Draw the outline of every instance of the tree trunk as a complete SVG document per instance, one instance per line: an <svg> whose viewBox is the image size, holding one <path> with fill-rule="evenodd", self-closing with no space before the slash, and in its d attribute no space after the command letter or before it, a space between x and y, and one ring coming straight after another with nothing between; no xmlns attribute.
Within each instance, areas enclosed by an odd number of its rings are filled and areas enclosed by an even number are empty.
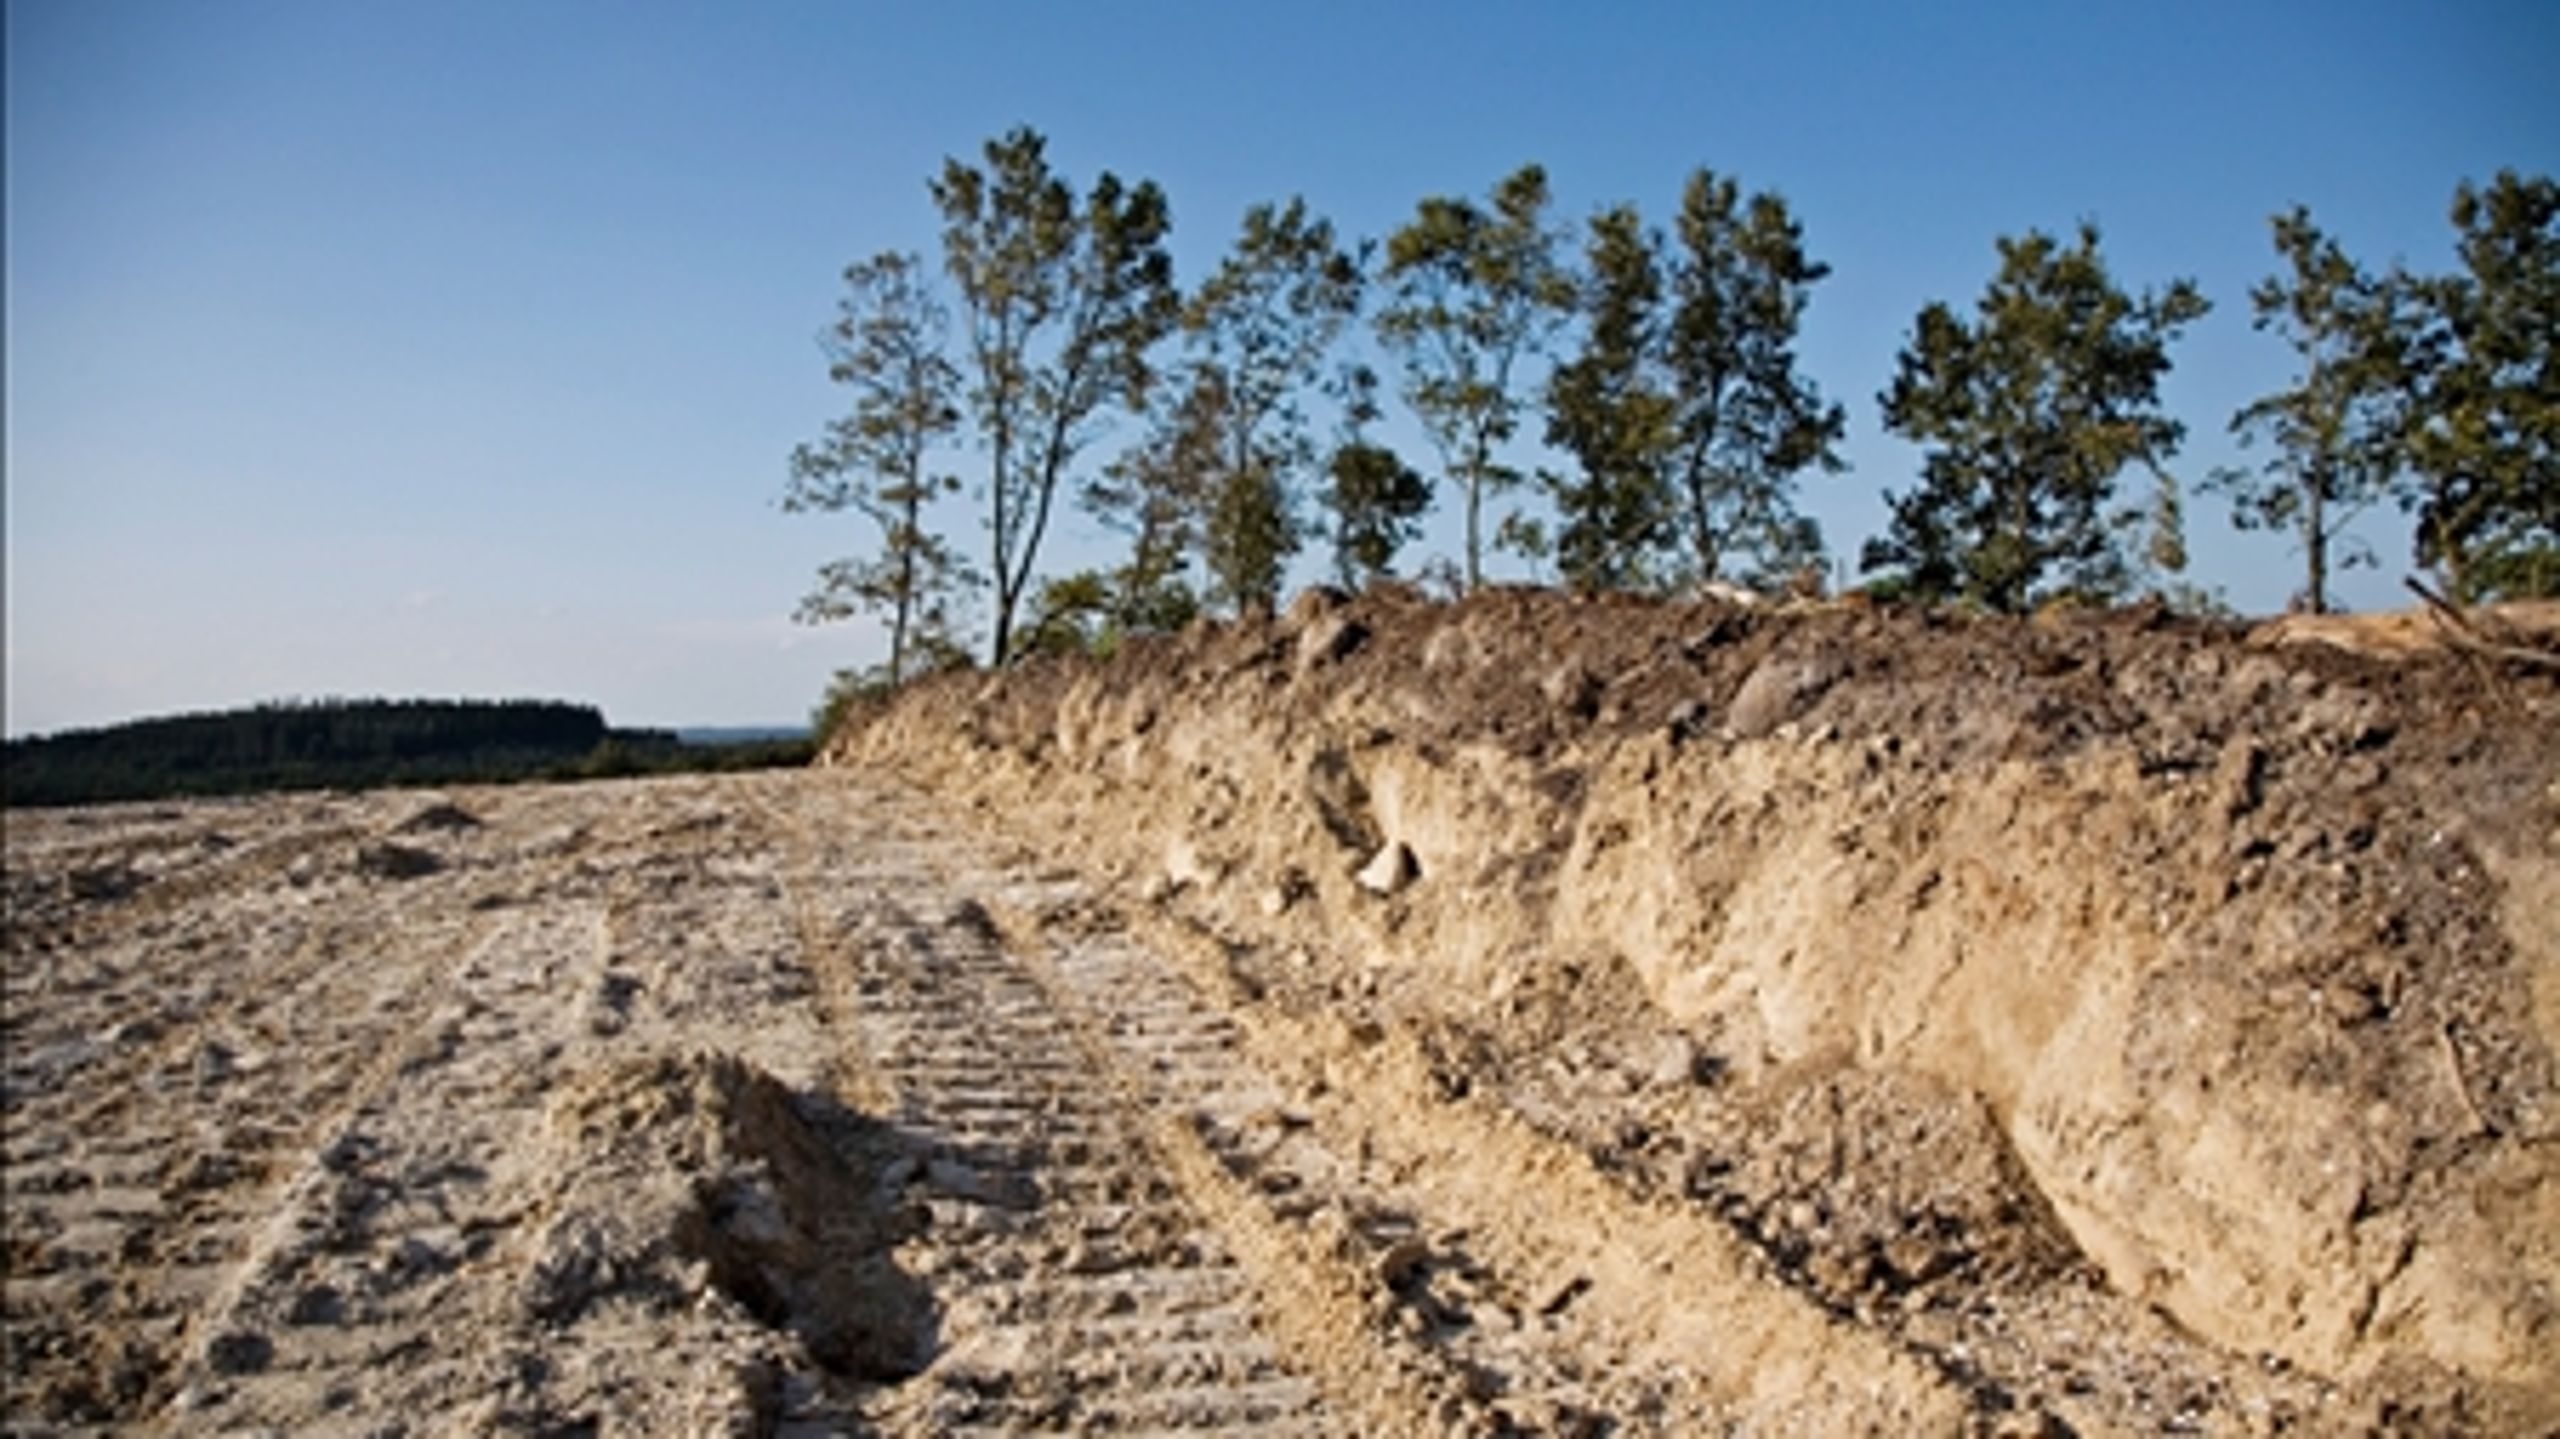
<svg viewBox="0 0 2560 1439"><path fill-rule="evenodd" d="M1479 525L1482 479L1481 473L1473 473L1468 477L1466 523L1466 592L1472 594L1481 585Z"/></svg>
<svg viewBox="0 0 2560 1439"><path fill-rule="evenodd" d="M916 524L915 502L911 497L908 505L907 528L902 538L896 607L894 611L890 663L890 682L893 689L902 684L907 632L912 608L915 600Z"/></svg>
<svg viewBox="0 0 2560 1439"><path fill-rule="evenodd" d="M2328 486L2325 472L2314 469L2306 497L2304 539L2307 562L2307 604L2309 612L2315 615L2328 613L2325 585L2327 571L2325 493Z"/></svg>

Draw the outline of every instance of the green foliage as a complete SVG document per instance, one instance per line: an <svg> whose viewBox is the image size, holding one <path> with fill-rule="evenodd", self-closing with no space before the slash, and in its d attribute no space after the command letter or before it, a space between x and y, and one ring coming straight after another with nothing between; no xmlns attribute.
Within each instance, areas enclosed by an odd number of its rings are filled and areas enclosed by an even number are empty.
<svg viewBox="0 0 2560 1439"><path fill-rule="evenodd" d="M2404 437L2402 502L2416 513L2418 559L2437 568L2457 602L2560 593L2560 382L2560 183L2501 171L2485 190L2466 182L2458 187L2451 210L2462 270L2450 276L2401 280L2415 312L2410 343L2413 398Z"/></svg>
<svg viewBox="0 0 2560 1439"><path fill-rule="evenodd" d="M1429 483L1389 448L1367 440L1367 427L1379 418L1378 377L1367 365L1353 364L1343 369L1336 386L1343 402L1343 429L1326 463L1321 501L1332 517L1331 530L1337 576L1346 588L1357 589L1391 572L1397 552L1419 533L1421 520L1432 500Z"/></svg>
<svg viewBox="0 0 2560 1439"><path fill-rule="evenodd" d="M1768 585L1822 559L1819 529L1795 507L1795 478L1809 468L1835 474L1843 468L1835 449L1845 431L1845 414L1797 372L1793 346L1812 286L1829 274L1829 267L1806 256L1800 226L1780 196L1764 191L1743 199L1736 181L1702 168L1690 176L1684 189L1671 282L1676 304L1668 335L1669 388L1675 400L1673 482L1689 578L1701 582L1725 579L1737 563L1751 582Z"/></svg>
<svg viewBox="0 0 2560 1439"><path fill-rule="evenodd" d="M1922 598L1959 597L2000 611L2024 611L2056 590L2109 598L2124 593L2140 555L2127 552L2126 536L2143 528L2114 509L2116 476L2129 464L2143 464L2157 475L2184 435L2158 408L2158 380L2168 369L2167 342L2210 307L2189 280L2134 298L2116 287L2099 255L2096 227L2084 224L2070 248L2040 232L2000 240L2001 267L1967 323L1941 302L1924 308L1881 403L1888 429L1929 446L1919 489L1893 497L1890 534L1865 549L1864 568L1901 567L1911 591ZM2154 529L2154 553L2175 557Z"/></svg>
<svg viewBox="0 0 2560 1439"><path fill-rule="evenodd" d="M1337 243L1330 222L1310 217L1301 198L1282 206L1256 205L1247 211L1235 246L1185 307L1184 328L1195 352L1183 425L1196 428L1191 484L1197 486L1199 544L1210 600L1233 610L1268 609L1275 603L1289 559L1301 545L1295 488L1312 451L1299 395L1315 383L1328 352L1359 309L1363 282L1361 261Z"/></svg>
<svg viewBox="0 0 2560 1439"><path fill-rule="evenodd" d="M1268 612L1275 607L1289 558L1300 548L1301 536L1293 499L1278 468L1256 462L1220 475L1202 529L1202 554L1210 602L1235 613Z"/></svg>
<svg viewBox="0 0 2560 1439"><path fill-rule="evenodd" d="M1514 436L1525 400L1515 384L1515 372L1569 314L1575 298L1572 279L1554 257L1558 239L1544 218L1550 195L1544 169L1532 163L1501 181L1484 207L1462 198L1428 197L1388 242L1384 272L1391 298L1374 320L1378 337L1404 364L1404 394L1441 456L1446 474L1466 493L1466 586L1481 584L1484 500L1517 484L1520 473L1498 461L1497 451Z"/></svg>
<svg viewBox="0 0 2560 1439"><path fill-rule="evenodd" d="M1591 220L1582 308L1587 318L1581 350L1553 371L1547 389L1547 442L1571 454L1579 464L1576 473L1541 472L1541 481L1556 507L1558 523L1551 548L1566 584L1583 591L1642 587L1651 579L1650 557L1669 533L1673 505L1668 476L1674 448L1677 401L1661 383L1655 357L1660 340L1659 303L1663 293L1656 241L1644 232L1635 207L1621 204ZM1548 542L1540 532L1521 541L1544 550Z"/></svg>
<svg viewBox="0 0 2560 1439"><path fill-rule="evenodd" d="M1015 615L1028 589L1061 484L1099 414L1113 405L1142 406L1153 377L1148 355L1179 317L1166 238L1172 221L1163 192L1151 181L1128 187L1106 170L1080 203L1048 166L1044 137L1022 126L983 146L984 170L951 159L929 189L944 218L944 260L966 321L970 408L990 464L985 490L994 599L992 657L999 665L1012 656Z"/></svg>
<svg viewBox="0 0 2560 1439"><path fill-rule="evenodd" d="M948 314L925 285L919 259L885 252L848 269L837 321L820 339L834 380L853 390L851 414L830 424L825 440L795 449L783 508L794 512L855 510L879 528L882 549L869 559L838 559L821 566L819 584L800 604L796 618L815 624L866 612L887 614L892 622L889 673L893 685L904 672L910 638L919 632L946 637L953 626L956 598L973 579L952 547L924 527L924 507L937 493L958 488L957 479L927 473L926 459L935 442L958 426L957 372L944 355Z"/></svg>
<svg viewBox="0 0 2560 1439"><path fill-rule="evenodd" d="M1328 462L1326 500L1335 515L1334 542L1337 573L1345 587L1358 588L1392 573L1396 553L1420 531L1420 520L1432 500L1428 483L1390 448L1354 438L1339 445Z"/></svg>
<svg viewBox="0 0 2560 1439"><path fill-rule="evenodd" d="M1172 406L1160 407L1143 439L1115 459L1082 493L1083 504L1101 523L1130 537L1128 559L1108 576L1110 618L1115 627L1129 634L1177 629L1199 611L1199 599L1188 574L1201 542L1211 476L1218 470L1223 418L1213 395L1196 382L1186 387Z"/></svg>
<svg viewBox="0 0 2560 1439"><path fill-rule="evenodd" d="M1114 594L1108 578L1091 570L1046 580L1033 601L1031 620L1024 633L1020 651L1025 654L1065 656L1106 655L1116 646L1118 637L1113 628Z"/></svg>
<svg viewBox="0 0 2560 1439"><path fill-rule="evenodd" d="M2234 414L2230 427L2247 444L2270 439L2279 451L2259 470L2218 468L2205 483L2230 498L2237 528L2292 530L2305 556L2306 580L2300 599L2310 613L2326 612L2332 555L2345 567L2374 560L2370 549L2345 544L2344 528L2386 493L2399 457L2399 437L2406 425L2407 341L2398 290L2363 272L2300 206L2272 219L2274 243L2291 272L2263 280L2251 290L2254 328L2279 332L2302 358L2304 368L2291 387L2260 398Z"/></svg>

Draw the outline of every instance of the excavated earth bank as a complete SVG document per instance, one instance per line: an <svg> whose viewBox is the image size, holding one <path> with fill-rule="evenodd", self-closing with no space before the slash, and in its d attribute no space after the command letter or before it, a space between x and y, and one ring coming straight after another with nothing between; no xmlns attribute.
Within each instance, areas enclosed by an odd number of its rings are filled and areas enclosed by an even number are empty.
<svg viewBox="0 0 2560 1439"><path fill-rule="evenodd" d="M1541 1223L1616 1226L1622 1242L1508 1308L1513 1317L1607 1316L1579 1363L1649 1372L1654 1345L1690 1354L1724 1415L1748 1427L1986 1428L2009 1432L2548 1432L2560 1406L2560 689L2550 675L2428 646L2407 624L2216 626L2140 611L2007 621L1836 605L1779 611L1499 590L1450 606L1396 593L1302 596L1286 615L1132 644L1112 661L940 678L846 724L822 762L863 775L896 774L1079 878L1299 1082L1315 1133L1333 1102L1389 1133L1438 1135L1396 1161L1407 1184L1473 1190L1456 1208L1494 1214L1507 1185L1530 1212L1482 1224L1477 1250L1528 1243ZM1421 1371L1445 1364L1466 1401L1485 1308L1434 1288L1466 1279L1458 1245L1430 1239L1384 1260ZM1676 1428L1598 1375L1592 1433ZM1882 1406L1768 1407L1819 1386Z"/></svg>

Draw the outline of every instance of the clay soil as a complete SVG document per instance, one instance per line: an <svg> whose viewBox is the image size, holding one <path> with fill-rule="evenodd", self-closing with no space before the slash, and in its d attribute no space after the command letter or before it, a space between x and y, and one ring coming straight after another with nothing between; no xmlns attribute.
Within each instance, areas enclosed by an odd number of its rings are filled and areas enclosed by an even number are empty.
<svg viewBox="0 0 2560 1439"><path fill-rule="evenodd" d="M6 1432L57 1433L2532 1434L2560 1422L2560 689L2548 674L2370 624L2252 634L2143 612L2006 622L1836 606L1777 611L1494 592L1455 607L1387 593L1133 646L1113 660L939 679L849 723L814 772L10 813L6 848Z"/></svg>

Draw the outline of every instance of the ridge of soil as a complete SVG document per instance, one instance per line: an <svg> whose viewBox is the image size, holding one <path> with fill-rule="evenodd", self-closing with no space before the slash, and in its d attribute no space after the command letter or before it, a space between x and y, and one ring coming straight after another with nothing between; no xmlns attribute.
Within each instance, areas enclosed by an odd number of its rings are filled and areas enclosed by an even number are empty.
<svg viewBox="0 0 2560 1439"><path fill-rule="evenodd" d="M1448 605L1391 588L1356 599L1312 591L1285 613L1133 642L1107 662L1037 661L997 676L945 675L847 721L821 763L904 778L1095 882L1168 947L1193 934L1256 1012L1411 1046L1438 1090L1581 1153L1618 1193L1722 1229L1821 1313L1936 1371L1983 1409L2100 1431L2303 1413L2304 1396L2375 1426L2532 1431L2560 1417L2560 689L2551 674L2431 643L2417 621L2285 621L2253 631L2143 610L1999 619L1841 604L1770 609L1497 589ZM2559 628L2545 606L2503 616L2512 632Z"/></svg>

